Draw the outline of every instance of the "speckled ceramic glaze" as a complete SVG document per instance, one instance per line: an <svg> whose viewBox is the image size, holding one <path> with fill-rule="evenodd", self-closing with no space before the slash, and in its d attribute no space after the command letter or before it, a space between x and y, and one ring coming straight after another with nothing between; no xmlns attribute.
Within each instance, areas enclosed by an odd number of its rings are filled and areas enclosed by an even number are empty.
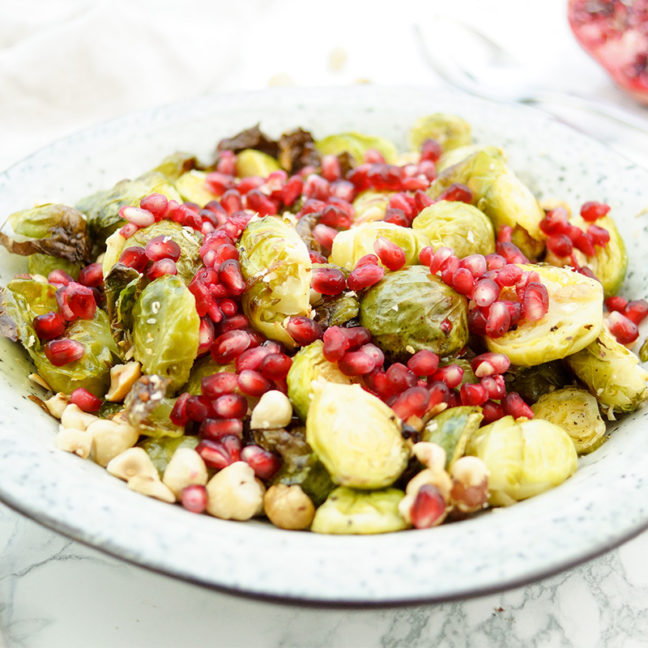
<svg viewBox="0 0 648 648"><path fill-rule="evenodd" d="M463 522L424 531L411 531L379 536L328 536L280 530L262 522L236 523L196 515L135 493L95 464L54 449L56 423L26 398L35 389L28 381L29 366L20 348L3 339L0 343L0 499L46 525L116 556L178 577L246 594L329 603L381 604L397 602L446 600L508 587L542 577L600 553L648 526L648 439L645 409L611 425L611 440L581 462L580 470L562 486L528 501ZM648 173L537 111L514 106L490 103L454 94L415 89L358 87L335 90L282 90L208 98L125 117L55 143L0 175L0 215L40 202L69 202L154 166L162 156L175 150L188 150L207 157L221 137L258 122L272 135L300 125L321 136L350 128L389 137L404 147L406 131L417 116L437 111L455 112L472 122L478 142L497 145L506 150L511 165L539 198L557 197L576 207L585 199L608 201L629 249L630 265L624 296L646 296L648 234L642 210L648 205ZM24 267L4 253L0 258L2 284Z"/></svg>

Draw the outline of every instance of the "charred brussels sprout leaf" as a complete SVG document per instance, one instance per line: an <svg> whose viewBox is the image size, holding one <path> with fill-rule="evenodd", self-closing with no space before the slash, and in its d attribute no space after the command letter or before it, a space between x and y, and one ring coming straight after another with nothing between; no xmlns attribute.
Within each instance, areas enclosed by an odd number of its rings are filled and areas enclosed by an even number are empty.
<svg viewBox="0 0 648 648"><path fill-rule="evenodd" d="M331 475L334 482L341 485L365 489L383 488L392 484L405 469L409 456L409 450L401 435L401 424L392 410L376 397L370 394L357 385L346 385L324 382L316 386L310 405L306 425L307 440Z"/></svg>
<svg viewBox="0 0 648 648"><path fill-rule="evenodd" d="M372 534L385 533L403 530L409 526L398 512L398 506L405 493L393 488L369 492L356 490L346 487L341 487L334 490L329 496L324 504L317 509L311 528L315 533L334 534Z"/></svg>
<svg viewBox="0 0 648 648"><path fill-rule="evenodd" d="M303 348L294 356L292 364L287 376L288 395L298 416L305 421L308 413L316 382L321 380L341 384L353 384L357 379L347 376L341 372L336 363L329 362L323 355L323 342L318 340Z"/></svg>
<svg viewBox="0 0 648 648"><path fill-rule="evenodd" d="M166 275L157 279L144 288L133 308L133 326L134 357L142 364L143 372L147 374L154 374L171 379L170 389L176 389L187 381L192 365L197 353L200 320L196 311L194 297L177 277Z"/></svg>
<svg viewBox="0 0 648 648"><path fill-rule="evenodd" d="M198 437L184 435L177 437L171 437L167 436L161 437L148 437L140 441L137 445L146 451L161 477L164 472L173 455L178 448L187 448L194 449L199 441Z"/></svg>
<svg viewBox="0 0 648 648"><path fill-rule="evenodd" d="M539 494L562 483L575 472L578 464L576 451L571 439L562 427L541 419L515 421L510 415L481 428L473 435L468 444L467 454L478 456L488 467L489 502L494 505L507 505Z"/></svg>
<svg viewBox="0 0 648 648"><path fill-rule="evenodd" d="M602 327L603 291L600 282L565 268L558 268L547 265L523 265L523 269L538 272L541 282L547 289L549 300L548 311L540 320L533 322L521 321L517 328L497 338L486 337L489 350L506 354L514 365L532 366L563 358L581 350L596 339Z"/></svg>
<svg viewBox="0 0 648 648"><path fill-rule="evenodd" d="M511 367L505 376L507 391L514 391L520 394L526 401L535 402L543 395L566 386L573 382L573 377L560 361L553 361L530 367Z"/></svg>
<svg viewBox="0 0 648 648"><path fill-rule="evenodd" d="M429 349L440 355L450 355L462 348L468 342L467 309L466 300L423 266L412 266L399 271L388 273L384 279L370 289L362 299L360 307L360 323L371 332L375 342L385 351L397 356L413 353L422 349Z"/></svg>
<svg viewBox="0 0 648 648"><path fill-rule="evenodd" d="M278 145L276 141L270 139L262 132L258 124L250 128L244 130L231 137L223 139L218 143L217 150L220 151L230 150L237 153L245 149L253 149L261 151L275 158L278 152Z"/></svg>
<svg viewBox="0 0 648 648"><path fill-rule="evenodd" d="M345 292L340 295L326 298L319 304L315 307L315 319L324 329L333 326L341 326L358 317L359 313L359 302L356 296L350 294Z"/></svg>
<svg viewBox="0 0 648 648"><path fill-rule="evenodd" d="M513 242L531 259L537 258L544 248L544 238L539 226L545 214L530 191L507 166L500 158L491 154L486 150L481 150L453 166L445 169L432 184L428 192L434 198L453 183L458 182L467 185L472 191L474 204L491 219L496 231L504 225L513 227Z"/></svg>
<svg viewBox="0 0 648 648"><path fill-rule="evenodd" d="M597 399L604 411L613 416L615 412L629 412L638 408L648 397L648 373L640 366L638 357L621 344L604 328L598 338L588 346L566 359L569 367Z"/></svg>
<svg viewBox="0 0 648 648"><path fill-rule="evenodd" d="M414 124L409 133L409 139L412 150L420 151L423 142L427 139L432 139L437 141L445 152L457 148L471 144L471 129L470 124L459 116L443 113L435 113L419 118Z"/></svg>
<svg viewBox="0 0 648 648"><path fill-rule="evenodd" d="M247 287L242 297L243 309L252 326L269 338L280 341L291 349L297 345L285 329L285 320L291 316L310 314L311 261L306 246L290 223L278 217L269 216L249 222L238 244L241 268Z"/></svg>
<svg viewBox="0 0 648 648"><path fill-rule="evenodd" d="M117 263L110 270L104 281L104 292L107 311L113 336L118 345L125 351L131 346L133 322L132 310L145 284L145 277L133 268Z"/></svg>
<svg viewBox="0 0 648 648"><path fill-rule="evenodd" d="M464 455L466 446L470 438L479 428L480 422L484 418L479 407L461 406L447 409L429 421L424 428L421 440L435 443L443 448L446 453L446 467L448 468L460 457Z"/></svg>
<svg viewBox="0 0 648 648"><path fill-rule="evenodd" d="M376 149L381 153L387 163L394 163L399 155L393 143L386 139L379 137L369 136L354 132L348 132L329 136L315 142L318 152L322 155L337 155L347 152L352 155L356 163L359 164L363 162L365 153L371 149Z"/></svg>
<svg viewBox="0 0 648 648"><path fill-rule="evenodd" d="M421 249L429 244L427 237L424 233L387 222L380 221L378 222L368 222L338 233L334 240L329 261L332 263L348 270L352 270L360 258L368 254L374 254L374 243L380 237L384 237L400 246L405 253L407 264L418 264L418 255Z"/></svg>
<svg viewBox="0 0 648 648"><path fill-rule="evenodd" d="M422 210L412 223L413 229L424 234L434 249L443 246L450 247L459 259L472 254L486 255L495 252L495 237L491 221L478 209L471 205L461 202L440 201Z"/></svg>
<svg viewBox="0 0 648 648"><path fill-rule="evenodd" d="M89 260L90 249L85 220L78 210L62 204L44 204L31 209L14 213L9 218L9 222L16 233L30 238L20 243L0 231L0 243L12 253L24 256L40 254L68 261L74 264L84 264Z"/></svg>
<svg viewBox="0 0 648 648"><path fill-rule="evenodd" d="M311 133L300 128L292 131L282 134L278 142L278 159L281 167L290 173L295 173L306 166L311 166L318 167L320 163L320 156L317 150Z"/></svg>
<svg viewBox="0 0 648 648"><path fill-rule="evenodd" d="M574 387L568 387L544 395L531 406L536 418L549 421L562 427L570 436L578 454L587 454L599 447L606 439L606 427L599 413L598 404L595 397L585 390Z"/></svg>

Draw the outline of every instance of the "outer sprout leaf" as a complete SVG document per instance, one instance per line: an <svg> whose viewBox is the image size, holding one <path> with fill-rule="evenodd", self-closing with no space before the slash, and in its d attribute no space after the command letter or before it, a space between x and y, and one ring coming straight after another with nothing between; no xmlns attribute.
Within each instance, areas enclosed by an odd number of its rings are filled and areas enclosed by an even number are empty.
<svg viewBox="0 0 648 648"><path fill-rule="evenodd" d="M424 428L421 440L435 443L443 448L446 453L446 467L448 468L460 457L464 455L466 446L470 438L478 429L483 416L479 407L461 406L447 409L429 421Z"/></svg>
<svg viewBox="0 0 648 648"><path fill-rule="evenodd" d="M409 138L411 148L416 151L420 151L423 141L427 139L433 139L437 141L445 152L459 147L468 146L471 142L471 129L470 124L459 116L443 113L435 113L430 115L419 118L410 129Z"/></svg>
<svg viewBox="0 0 648 648"><path fill-rule="evenodd" d="M328 136L315 142L318 152L322 155L338 155L346 152L350 153L358 164L363 162L365 152L371 149L376 149L382 154L387 163L394 163L399 155L393 143L386 139L379 137L368 136L355 132L347 132Z"/></svg>

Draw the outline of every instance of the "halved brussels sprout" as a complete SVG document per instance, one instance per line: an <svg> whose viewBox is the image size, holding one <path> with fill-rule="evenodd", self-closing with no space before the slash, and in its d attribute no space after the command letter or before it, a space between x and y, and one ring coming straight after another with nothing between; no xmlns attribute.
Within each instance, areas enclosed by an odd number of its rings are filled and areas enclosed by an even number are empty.
<svg viewBox="0 0 648 648"><path fill-rule="evenodd" d="M513 365L505 375L507 392L515 391L520 394L526 401L535 402L543 395L566 386L574 382L573 376L561 361L553 361L530 367L518 367Z"/></svg>
<svg viewBox="0 0 648 648"><path fill-rule="evenodd" d="M648 397L648 372L640 366L638 357L615 339L604 327L597 339L587 347L567 358L567 363L571 369L597 399L603 410L611 416L616 412L629 412L638 408Z"/></svg>
<svg viewBox="0 0 648 648"><path fill-rule="evenodd" d="M416 231L423 232L434 249L443 246L450 247L459 259L472 254L486 255L495 252L495 236L492 223L480 210L473 206L462 202L454 201L439 201L421 211L412 223L412 228Z"/></svg>
<svg viewBox="0 0 648 648"><path fill-rule="evenodd" d="M181 254L176 263L179 278L186 284L190 282L202 263L199 253L202 237L198 232L183 227L174 221L163 220L146 227L140 229L127 240L117 232L111 235L106 242L106 250L102 264L104 277L108 275L111 269L118 261L125 248L130 247L145 247L148 241L158 236L167 236L173 240L180 246Z"/></svg>
<svg viewBox="0 0 648 648"><path fill-rule="evenodd" d="M539 494L562 483L576 471L578 463L576 450L570 437L562 427L541 419L515 421L512 416L506 416L479 429L470 439L466 450L466 454L478 456L486 465L489 471L488 487L490 504L498 506L510 504Z"/></svg>
<svg viewBox="0 0 648 648"><path fill-rule="evenodd" d="M397 479L406 467L409 456L409 449L401 434L401 424L393 410L376 397L363 390L359 385L345 385L322 381L316 384L306 423L307 440L331 475L334 482L341 485L365 489L375 489L389 486Z"/></svg>
<svg viewBox="0 0 648 648"><path fill-rule="evenodd" d="M474 204L491 219L497 232L502 225L513 227L513 241L529 259L536 259L544 248L544 236L539 226L545 215L532 193L500 158L483 149L441 172L428 191L429 195L435 198L445 189L453 183L457 182L467 185L472 191Z"/></svg>
<svg viewBox="0 0 648 648"><path fill-rule="evenodd" d="M488 154L499 158L506 162L506 158L503 150L494 146L485 146L474 144L453 148L443 153L441 157L436 164L437 174L452 166L461 162L470 156L484 149Z"/></svg>
<svg viewBox="0 0 648 648"><path fill-rule="evenodd" d="M381 153L387 163L394 163L398 155L397 151L393 143L386 139L380 137L364 135L356 132L348 132L329 136L315 142L315 146L321 155L337 155L346 152L352 155L358 165L363 162L365 152L371 149L376 149Z"/></svg>
<svg viewBox="0 0 648 648"><path fill-rule="evenodd" d="M541 319L534 322L521 321L517 328L497 338L485 337L488 347L492 351L506 354L514 365L531 366L566 357L579 351L595 340L601 330L603 323L603 292L601 284L595 280L566 268L559 268L547 265L522 265L526 271L536 271L547 290L549 299L548 311Z"/></svg>
<svg viewBox="0 0 648 648"><path fill-rule="evenodd" d="M277 160L273 157L261 151L252 149L244 149L238 153L236 161L236 176L241 177L257 176L265 178L272 172L279 170L280 166Z"/></svg>
<svg viewBox="0 0 648 648"><path fill-rule="evenodd" d="M358 225L368 222L381 221L384 219L387 207L391 194L390 192L381 192L372 190L368 190L359 194L353 202L354 211L353 224Z"/></svg>
<svg viewBox="0 0 648 648"><path fill-rule="evenodd" d="M28 270L31 275L40 275L44 277L48 277L49 273L57 269L65 272L77 280L81 269L81 264L72 262L68 260L40 253L35 253L28 256Z"/></svg>
<svg viewBox="0 0 648 648"><path fill-rule="evenodd" d="M446 468L450 468L457 459L465 454L465 448L470 438L479 428L483 416L480 407L460 406L445 410L428 422L422 432L422 440L434 443L442 447L446 453Z"/></svg>
<svg viewBox="0 0 648 648"><path fill-rule="evenodd" d="M269 338L280 341L291 349L297 345L285 328L285 323L290 316L310 316L310 299L311 263L307 247L288 220L273 216L253 219L246 228L238 244L242 274L248 285L242 297L243 309L252 326Z"/></svg>
<svg viewBox="0 0 648 648"><path fill-rule="evenodd" d="M337 296L325 297L315 308L315 319L324 329L333 326L341 326L359 316L359 302L356 296L348 292L345 292Z"/></svg>
<svg viewBox="0 0 648 648"><path fill-rule="evenodd" d="M446 151L471 144L471 126L467 121L456 115L444 113L436 113L418 118L409 132L409 141L412 149L420 151L423 141L427 139L433 139L437 141L445 152Z"/></svg>
<svg viewBox="0 0 648 648"><path fill-rule="evenodd" d="M182 435L178 437L148 437L138 442L138 446L142 448L146 451L161 477L177 448L187 448L194 449L199 442L199 438L195 436Z"/></svg>
<svg viewBox="0 0 648 648"><path fill-rule="evenodd" d="M182 200L195 203L202 207L210 201L218 199L218 196L210 191L206 181L206 173L195 169L182 174L175 182L175 186L180 195Z"/></svg>
<svg viewBox="0 0 648 648"><path fill-rule="evenodd" d="M429 349L440 355L450 355L462 348L468 342L467 309L466 300L443 282L439 277L430 273L427 267L419 265L388 273L379 283L369 289L361 301L360 314L360 323L372 333L375 343L385 351L397 356L414 353L422 349Z"/></svg>
<svg viewBox="0 0 648 648"><path fill-rule="evenodd" d="M132 345L133 308L146 283L146 278L135 269L118 263L111 268L104 280L104 293L107 313L110 321L111 331L115 340L122 351L121 355L124 360L125 354Z"/></svg>
<svg viewBox="0 0 648 648"><path fill-rule="evenodd" d="M295 411L302 420L306 420L314 390L316 382L320 380L341 384L350 384L358 382L357 378L347 376L341 372L336 363L329 362L323 355L323 343L320 339L303 348L293 357L293 361L287 376L288 395Z"/></svg>
<svg viewBox="0 0 648 648"><path fill-rule="evenodd" d="M134 358L142 364L143 372L147 374L154 374L171 379L170 388L174 391L187 381L198 350L200 319L196 311L194 296L176 276L164 275L146 286L135 303L133 310L133 330Z"/></svg>
<svg viewBox="0 0 648 648"><path fill-rule="evenodd" d="M571 257L558 257L548 250L544 261L556 266L573 265L575 259L579 266L585 266L589 267L602 284L606 297L617 294L623 283L626 274L628 261L625 244L611 216L607 216L597 220L595 225L607 230L610 236L608 244L604 247L596 246L594 256L587 256L581 251L574 247L572 253L574 260ZM586 231L589 225L578 214L572 214L569 219L570 223Z"/></svg>
<svg viewBox="0 0 648 648"><path fill-rule="evenodd" d="M423 232L382 221L364 223L348 230L339 232L334 239L331 254L329 258L330 262L351 271L359 259L368 254L374 254L374 243L379 237L383 237L399 245L406 254L406 264L417 264L419 251L430 243Z"/></svg>
<svg viewBox="0 0 648 648"><path fill-rule="evenodd" d="M253 430L254 441L263 448L279 454L282 461L280 469L273 478L272 484L280 483L287 485L298 484L311 499L316 506L322 503L335 486L327 470L306 441L303 428L293 428L289 430L281 429Z"/></svg>
<svg viewBox="0 0 648 648"><path fill-rule="evenodd" d="M345 487L339 487L330 494L325 503L318 508L311 526L312 532L328 534L374 534L398 531L408 528L408 524L398 512L398 506L401 500L405 495L402 491L392 488L372 492L360 491Z"/></svg>
<svg viewBox="0 0 648 648"><path fill-rule="evenodd" d="M538 401L531 406L536 418L547 420L561 426L570 436L578 454L587 454L599 447L605 440L606 427L600 415L596 398L586 390L574 387L570 387L551 392L540 397Z"/></svg>

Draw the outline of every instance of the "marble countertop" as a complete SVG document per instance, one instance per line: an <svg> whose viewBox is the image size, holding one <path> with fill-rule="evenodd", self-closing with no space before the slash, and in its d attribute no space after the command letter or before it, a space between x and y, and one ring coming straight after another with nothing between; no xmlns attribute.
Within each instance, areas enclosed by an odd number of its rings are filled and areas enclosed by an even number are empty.
<svg viewBox="0 0 648 648"><path fill-rule="evenodd" d="M510 0L459 0L450 7L433 0L424 6L405 0L397 18L390 13L392 4L374 3L372 29L357 30L365 16L363 6L334 0L310 31L285 29L287 38L267 40L279 27L295 26L303 6L293 0L241 3L188 2L181 12L170 3L57 0L46 5L28 0L18 6L10 2L0 7L0 169L58 137L119 114L206 92L264 87L269 84L342 85L363 81L385 84L442 84L427 66L412 28L415 22L423 25L439 11L469 18L524 59L539 86L613 103L645 120L647 111L634 105L574 43L564 22L564 2L521 3ZM506 592L451 603L379 609L322 609L241 598L184 583L125 563L52 532L0 505L0 647L59 648L118 646L155 647L214 644L230 647L307 647L528 646L648 646L648 532L590 562L550 578ZM648 165L636 137L610 127L605 132L592 122L588 127L635 160ZM551 32L551 48L543 36ZM573 120L568 110L561 117Z"/></svg>

